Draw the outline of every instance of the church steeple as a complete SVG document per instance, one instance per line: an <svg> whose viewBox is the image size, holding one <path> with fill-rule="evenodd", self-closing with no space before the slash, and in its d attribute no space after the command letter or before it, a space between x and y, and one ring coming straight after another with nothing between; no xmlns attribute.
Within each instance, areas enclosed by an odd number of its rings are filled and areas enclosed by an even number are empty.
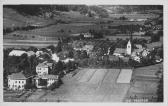
<svg viewBox="0 0 168 106"><path fill-rule="evenodd" d="M132 51L132 49L131 40L129 40L127 44L126 54L129 55L131 55Z"/></svg>

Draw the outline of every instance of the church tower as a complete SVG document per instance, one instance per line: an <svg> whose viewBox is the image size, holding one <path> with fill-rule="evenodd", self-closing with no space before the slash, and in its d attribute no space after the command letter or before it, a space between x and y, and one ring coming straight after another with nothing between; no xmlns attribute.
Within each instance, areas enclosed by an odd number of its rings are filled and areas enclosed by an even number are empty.
<svg viewBox="0 0 168 106"><path fill-rule="evenodd" d="M131 50L132 52L131 48L132 49L131 41L129 40L127 44L126 53L127 55L131 55Z"/></svg>

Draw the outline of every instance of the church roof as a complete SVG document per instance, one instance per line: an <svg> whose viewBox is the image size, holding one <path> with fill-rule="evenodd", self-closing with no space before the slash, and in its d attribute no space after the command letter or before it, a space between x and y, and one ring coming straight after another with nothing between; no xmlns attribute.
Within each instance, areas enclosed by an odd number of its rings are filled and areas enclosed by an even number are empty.
<svg viewBox="0 0 168 106"><path fill-rule="evenodd" d="M126 49L124 48L116 48L114 52L115 53L120 53L118 54L126 53Z"/></svg>

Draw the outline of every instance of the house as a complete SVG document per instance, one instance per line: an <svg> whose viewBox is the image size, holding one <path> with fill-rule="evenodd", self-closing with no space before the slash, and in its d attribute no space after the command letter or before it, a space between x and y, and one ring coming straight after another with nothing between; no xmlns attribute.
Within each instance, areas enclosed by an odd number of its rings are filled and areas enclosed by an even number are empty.
<svg viewBox="0 0 168 106"><path fill-rule="evenodd" d="M92 45L85 45L83 48L83 50L84 50L88 51L86 52L89 53L93 50L94 46Z"/></svg>
<svg viewBox="0 0 168 106"><path fill-rule="evenodd" d="M27 77L21 72L17 73L14 73L10 75L8 75L8 88L12 90L24 90L25 88L25 86L28 82L29 78L32 78L30 76L28 77L27 75Z"/></svg>
<svg viewBox="0 0 168 106"><path fill-rule="evenodd" d="M62 62L67 63L70 61L74 61L74 59L72 58L67 58L63 60L62 61Z"/></svg>
<svg viewBox="0 0 168 106"><path fill-rule="evenodd" d="M139 31L141 32L134 32L132 35L138 36L145 35L145 32Z"/></svg>
<svg viewBox="0 0 168 106"><path fill-rule="evenodd" d="M149 52L150 53L149 49L144 49L142 52L142 56L144 57L148 56Z"/></svg>
<svg viewBox="0 0 168 106"><path fill-rule="evenodd" d="M93 38L94 36L89 33L83 33L85 39L86 38Z"/></svg>
<svg viewBox="0 0 168 106"><path fill-rule="evenodd" d="M59 76L57 75L39 75L41 76L37 76L34 78L36 87L39 88L47 88L51 86L53 84L58 82L59 78Z"/></svg>
<svg viewBox="0 0 168 106"><path fill-rule="evenodd" d="M49 72L52 68L52 64L54 63L50 63L44 62L43 63L39 63L36 67L36 72L38 75L42 75L49 74Z"/></svg>
<svg viewBox="0 0 168 106"><path fill-rule="evenodd" d="M125 55L126 51L126 49L124 48L116 48L113 54L115 56L123 57Z"/></svg>
<svg viewBox="0 0 168 106"><path fill-rule="evenodd" d="M27 52L22 50L12 50L9 54L9 56L20 56L26 53L27 55Z"/></svg>
<svg viewBox="0 0 168 106"><path fill-rule="evenodd" d="M27 51L28 58L29 57L35 55L35 52L31 51Z"/></svg>
<svg viewBox="0 0 168 106"><path fill-rule="evenodd" d="M53 61L58 62L60 59L57 55L56 53L52 54L51 58L52 56L52 60L55 60Z"/></svg>
<svg viewBox="0 0 168 106"><path fill-rule="evenodd" d="M137 49L142 49L143 48L141 44L134 44Z"/></svg>
<svg viewBox="0 0 168 106"><path fill-rule="evenodd" d="M36 53L36 57L38 57L43 54L43 51L37 51Z"/></svg>

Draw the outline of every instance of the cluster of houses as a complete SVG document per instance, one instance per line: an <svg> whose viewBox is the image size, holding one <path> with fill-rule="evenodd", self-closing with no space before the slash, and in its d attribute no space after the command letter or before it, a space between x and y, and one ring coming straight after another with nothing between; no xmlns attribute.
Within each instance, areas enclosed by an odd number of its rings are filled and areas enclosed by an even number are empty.
<svg viewBox="0 0 168 106"><path fill-rule="evenodd" d="M24 90L26 85L32 84L36 86L36 88L47 88L51 86L53 84L58 82L59 80L59 75L54 75L50 73L53 67L53 63L51 62L45 61L41 63L39 63L36 67L36 71L37 75L33 76L27 76L22 73L24 72L14 73L10 74L12 75L8 75L8 88L12 90ZM65 64L69 62L70 61L74 61L74 59L72 58L68 58L60 59L56 53L52 53L51 50L47 49L47 52L46 52L42 50L38 50L35 52L31 51L17 50L12 50L9 54L9 56L19 56L17 57L24 55L22 54L27 54L27 56L31 56L33 55L37 57L38 59L43 60L44 60L41 56L44 54L46 54L50 56L52 60L56 62L61 61L65 63Z"/></svg>
<svg viewBox="0 0 168 106"><path fill-rule="evenodd" d="M58 82L59 78L59 76L58 75L54 75L50 74L50 70L52 69L52 63L49 63L45 61L46 62L40 63L36 66L36 71L37 75L35 76L27 76L22 73L24 72L14 73L10 75L8 75L8 88L12 90L24 90L26 86L27 85L31 84L32 86L33 84L38 88L47 88L49 87L54 83Z"/></svg>

